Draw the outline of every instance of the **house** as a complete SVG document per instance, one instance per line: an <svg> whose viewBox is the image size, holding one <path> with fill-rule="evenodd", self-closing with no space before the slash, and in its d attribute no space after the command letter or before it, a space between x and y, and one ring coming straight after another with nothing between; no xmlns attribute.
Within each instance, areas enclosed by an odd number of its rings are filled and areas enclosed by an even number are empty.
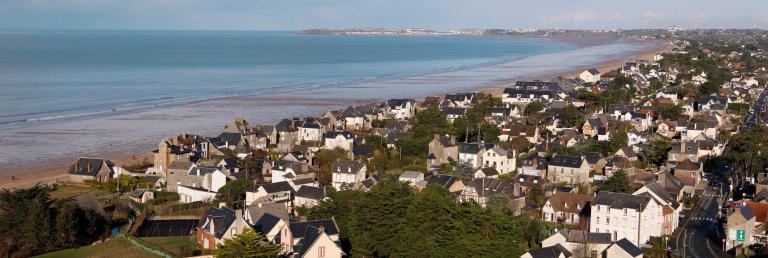
<svg viewBox="0 0 768 258"><path fill-rule="evenodd" d="M537 81L519 81L512 87L505 88L502 94L502 103L509 104L526 104L535 101L548 102L556 97L559 86L557 83Z"/></svg>
<svg viewBox="0 0 768 258"><path fill-rule="evenodd" d="M189 186L178 184L176 187L176 191L179 196L179 202L184 203L198 202L199 201L205 202L209 202L215 199L217 192L212 191L202 188Z"/></svg>
<svg viewBox="0 0 768 258"><path fill-rule="evenodd" d="M577 225L586 221L582 221L582 217L587 217L588 213L588 208L593 196L582 194L566 192L557 192L550 196L542 208L542 220L544 221L555 222L572 225Z"/></svg>
<svg viewBox="0 0 768 258"><path fill-rule="evenodd" d="M280 182L267 184L255 185L246 188L245 195L245 201L244 206L254 205L265 200L276 203L287 203L291 201L297 189L290 181L284 181Z"/></svg>
<svg viewBox="0 0 768 258"><path fill-rule="evenodd" d="M611 136L610 134L610 130L607 129L609 128L603 127L597 129L597 140L600 141L609 141Z"/></svg>
<svg viewBox="0 0 768 258"><path fill-rule="evenodd" d="M314 179L316 176L316 174L305 169L306 165L305 163L287 160L275 160L271 166L271 170L270 175L271 175L270 182L273 183L285 181L290 181L304 179Z"/></svg>
<svg viewBox="0 0 768 258"><path fill-rule="evenodd" d="M602 172L607 162L605 158L603 158L601 154L597 152L587 152L583 154L583 155L585 159L591 168L592 173L593 172Z"/></svg>
<svg viewBox="0 0 768 258"><path fill-rule="evenodd" d="M441 111L446 117L450 123L453 123L455 119L462 117L466 114L466 108L452 107L443 107L442 109L441 107Z"/></svg>
<svg viewBox="0 0 768 258"><path fill-rule="evenodd" d="M339 228L334 220L301 221L292 221L283 226L281 230L279 239L281 248L280 254L286 257L336 257L341 258L344 254L341 249L339 241Z"/></svg>
<svg viewBox="0 0 768 258"><path fill-rule="evenodd" d="M428 164L428 166L434 166L451 162L452 161L458 161L459 152L455 137L451 136L435 134L429 144L429 160L431 157L432 164Z"/></svg>
<svg viewBox="0 0 768 258"><path fill-rule="evenodd" d="M300 207L305 207L310 208L316 206L319 202L325 198L325 187L318 187L305 185L301 185L294 195L294 201L293 205L297 207L302 206Z"/></svg>
<svg viewBox="0 0 768 258"><path fill-rule="evenodd" d="M302 120L298 120L295 125L298 130L298 137L300 142L318 142L322 141L323 137L323 132L327 129L321 126L321 122L316 118L307 118Z"/></svg>
<svg viewBox="0 0 768 258"><path fill-rule="evenodd" d="M521 137L527 140L531 143L537 143L539 139L539 130L537 126L533 125L512 124L506 126L502 128L502 132L499 136L499 141L509 141L518 137Z"/></svg>
<svg viewBox="0 0 768 258"><path fill-rule="evenodd" d="M150 190L146 189L138 189L131 191L129 194L129 198L133 201L137 203L145 203L149 201L154 199L154 192Z"/></svg>
<svg viewBox="0 0 768 258"><path fill-rule="evenodd" d="M594 83L599 81L601 77L601 73L596 69L595 68L591 68L591 69L586 70L579 74L578 79L587 83Z"/></svg>
<svg viewBox="0 0 768 258"><path fill-rule="evenodd" d="M415 100L413 99L391 99L386 102L389 108L388 117L400 120L409 118L413 115L415 107L414 108Z"/></svg>
<svg viewBox="0 0 768 258"><path fill-rule="evenodd" d="M398 181L402 182L406 182L413 186L417 183L423 181L424 181L424 173L415 171L405 171L398 177Z"/></svg>
<svg viewBox="0 0 768 258"><path fill-rule="evenodd" d="M471 106L474 99L476 95L476 93L456 93L454 94L447 94L445 98L447 100L451 102L454 107L467 108Z"/></svg>
<svg viewBox="0 0 768 258"><path fill-rule="evenodd" d="M638 159L638 157L632 147L621 147L615 154L615 155L620 156L626 158L630 161L637 161Z"/></svg>
<svg viewBox="0 0 768 258"><path fill-rule="evenodd" d="M731 213L727 217L727 221L725 226L726 238L725 240L726 250L730 250L740 246L745 247L755 243L754 237L755 233L756 217L754 211L747 205L735 207Z"/></svg>
<svg viewBox="0 0 768 258"><path fill-rule="evenodd" d="M679 179L686 186L684 192L690 193L692 194L695 189L701 181L701 177L703 172L703 164L699 162L694 162L689 159L685 159L685 160L673 163L674 165L674 173L675 177Z"/></svg>
<svg viewBox="0 0 768 258"><path fill-rule="evenodd" d="M557 155L550 160L547 169L547 179L552 182L574 184L580 184L589 182L590 177L589 172L591 168L585 159L580 156Z"/></svg>
<svg viewBox="0 0 768 258"><path fill-rule="evenodd" d="M612 237L612 241L616 241L625 238L631 242L636 246L646 243L652 236L662 236L662 207L648 195L633 195L629 194L604 191L600 191L593 199L591 203L590 226L590 232L601 233L610 233Z"/></svg>
<svg viewBox="0 0 768 258"><path fill-rule="evenodd" d="M674 137L677 133L676 129L677 125L677 121L663 120L659 120L657 124L657 126L656 133L668 138L670 138Z"/></svg>
<svg viewBox="0 0 768 258"><path fill-rule="evenodd" d="M567 258L572 256L572 253L560 245L554 245L556 246L551 246L533 250L528 251L521 256L521 258Z"/></svg>
<svg viewBox="0 0 768 258"><path fill-rule="evenodd" d="M436 175L428 180L427 185L438 185L446 189L451 193L455 195L459 194L463 191L465 187L462 181L458 177L445 175Z"/></svg>
<svg viewBox="0 0 768 258"><path fill-rule="evenodd" d="M517 165L519 174L524 175L531 175L541 177L545 176L545 171L546 173L548 163L546 159L542 157L533 155L518 159Z"/></svg>
<svg viewBox="0 0 768 258"><path fill-rule="evenodd" d="M279 152L288 152L292 149L294 145L300 144L299 135L299 131L295 124L295 121L291 119L284 119L277 123L274 127L277 133L277 143Z"/></svg>
<svg viewBox="0 0 768 258"><path fill-rule="evenodd" d="M327 149L338 149L336 148L342 149L348 152L352 151L354 143L354 137L350 132L346 131L328 131L325 135L324 140L325 138L325 143L324 148Z"/></svg>
<svg viewBox="0 0 768 258"><path fill-rule="evenodd" d="M613 243L607 248L605 249L604 253L604 257L619 258L643 258L643 253L642 249L641 249L625 238L620 240Z"/></svg>
<svg viewBox="0 0 768 258"><path fill-rule="evenodd" d="M541 246L544 247L548 247L560 245L573 254L574 257L599 257L598 254L601 254L612 242L610 233L600 233L590 232L582 230L563 229L542 241Z"/></svg>
<svg viewBox="0 0 768 258"><path fill-rule="evenodd" d="M668 153L668 162L678 161L682 161L686 159L693 160L698 160L699 156L698 154L699 148L697 142L690 142L683 141L679 142L674 142L671 149Z"/></svg>
<svg viewBox="0 0 768 258"><path fill-rule="evenodd" d="M336 160L333 164L331 168L332 176L332 186L338 190L355 188L359 186L362 181L365 180L367 169L366 165L357 161L351 160Z"/></svg>
<svg viewBox="0 0 768 258"><path fill-rule="evenodd" d="M591 137L594 137L598 135L598 131L600 128L604 128L608 126L608 121L603 117L596 117L594 118L590 118L585 121L582 125L581 129L583 135Z"/></svg>
<svg viewBox="0 0 768 258"><path fill-rule="evenodd" d="M657 182L652 182L645 185L633 193L633 195L637 195L646 194L654 198L654 200L662 206L663 219L662 226L662 234L670 235L675 231L678 226L680 213L682 212L682 206L677 200L676 196Z"/></svg>
<svg viewBox="0 0 768 258"><path fill-rule="evenodd" d="M615 155L608 158L604 170L604 175L607 177L612 177L616 172L620 171L624 171L628 177L632 178L635 174L635 167L633 162L626 158L622 156Z"/></svg>
<svg viewBox="0 0 768 258"><path fill-rule="evenodd" d="M269 241L274 242L276 237L280 234L280 230L289 220L289 212L287 207L281 203L258 203L255 205L247 206L244 216L244 219L257 231L265 235Z"/></svg>
<svg viewBox="0 0 768 258"><path fill-rule="evenodd" d="M461 198L463 201L467 201L471 200L485 208L491 196L500 196L507 197L515 214L521 214L522 210L525 205L525 198L520 189L520 184L515 182L514 180L506 179L482 178L475 178L466 186L461 194Z"/></svg>
<svg viewBox="0 0 768 258"><path fill-rule="evenodd" d="M228 175L223 172L218 166L191 166L188 171L178 176L177 187L181 185L194 188L198 188L213 192L217 192L221 187L225 185L228 178Z"/></svg>
<svg viewBox="0 0 768 258"><path fill-rule="evenodd" d="M111 161L102 159L97 159L81 157L76 160L70 167L68 171L68 179L70 182L83 183L90 180L101 183L110 181L113 177L115 173L115 166Z"/></svg>
<svg viewBox="0 0 768 258"><path fill-rule="evenodd" d="M215 249L217 244L221 244L227 239L235 237L251 227L249 225L243 218L241 210L236 211L226 207L221 207L219 208L209 208L201 219L201 223L197 230L197 241L200 245L202 249Z"/></svg>
<svg viewBox="0 0 768 258"><path fill-rule="evenodd" d="M724 96L711 95L709 96L701 96L699 97L694 110L727 110L728 106L728 98Z"/></svg>
<svg viewBox="0 0 768 258"><path fill-rule="evenodd" d="M493 167L484 167L486 168L481 168L476 171L473 176L475 178L498 178L499 172Z"/></svg>
<svg viewBox="0 0 768 258"><path fill-rule="evenodd" d="M515 151L508 151L498 146L493 146L495 147L489 149L485 149L480 157L481 167L486 168L494 168L500 174L504 174L512 172L516 170L516 155Z"/></svg>
<svg viewBox="0 0 768 258"><path fill-rule="evenodd" d="M474 168L480 168L482 161L482 155L486 147L489 147L483 142L478 143L459 143L459 148L458 146L459 153L458 157L460 162L468 165Z"/></svg>

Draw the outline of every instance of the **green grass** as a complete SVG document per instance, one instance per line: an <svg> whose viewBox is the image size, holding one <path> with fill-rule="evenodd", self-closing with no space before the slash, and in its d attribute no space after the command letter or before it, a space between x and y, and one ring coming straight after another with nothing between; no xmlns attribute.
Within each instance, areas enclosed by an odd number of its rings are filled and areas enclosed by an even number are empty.
<svg viewBox="0 0 768 258"><path fill-rule="evenodd" d="M39 258L63 258L96 257L123 258L156 258L157 256L132 245L131 243L123 239L116 238L118 239L111 239L99 244L57 251L37 256Z"/></svg>
<svg viewBox="0 0 768 258"><path fill-rule="evenodd" d="M89 187L80 186L66 185L57 185L57 189L50 193L51 199L65 199L72 198L91 192L96 190Z"/></svg>
<svg viewBox="0 0 768 258"><path fill-rule="evenodd" d="M193 251L196 250L197 244L191 236L182 236L178 237L145 237L139 238L142 242L142 243L148 247L161 250L174 256L179 257L191 256Z"/></svg>

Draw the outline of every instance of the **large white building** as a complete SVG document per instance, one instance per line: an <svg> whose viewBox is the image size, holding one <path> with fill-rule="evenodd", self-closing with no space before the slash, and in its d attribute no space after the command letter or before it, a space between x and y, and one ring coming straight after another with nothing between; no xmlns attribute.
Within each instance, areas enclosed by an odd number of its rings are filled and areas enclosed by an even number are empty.
<svg viewBox="0 0 768 258"><path fill-rule="evenodd" d="M338 190L349 188L349 189L357 187L365 180L367 168L366 165L361 163L357 161L349 160L338 160L331 166L332 178L332 186Z"/></svg>
<svg viewBox="0 0 768 258"><path fill-rule="evenodd" d="M590 232L601 233L611 233L612 241L616 241L625 238L637 246L645 243L649 240L651 236L662 236L662 207L654 198L647 194L632 195L630 194L601 191L594 198L591 203Z"/></svg>
<svg viewBox="0 0 768 258"><path fill-rule="evenodd" d="M346 131L328 131L325 136L325 140L324 149L334 149L338 148L342 149L346 151L352 151L354 138L350 132Z"/></svg>

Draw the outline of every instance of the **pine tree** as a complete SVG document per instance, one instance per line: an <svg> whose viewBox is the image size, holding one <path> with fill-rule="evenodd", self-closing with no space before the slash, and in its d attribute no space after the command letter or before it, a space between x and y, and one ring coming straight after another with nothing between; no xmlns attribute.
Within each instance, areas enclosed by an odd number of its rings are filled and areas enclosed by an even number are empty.
<svg viewBox="0 0 768 258"><path fill-rule="evenodd" d="M276 257L279 250L280 250L280 246L269 242L264 235L257 233L251 229L247 229L238 236L224 240L224 244L219 244L214 252L216 257L223 258L257 258Z"/></svg>

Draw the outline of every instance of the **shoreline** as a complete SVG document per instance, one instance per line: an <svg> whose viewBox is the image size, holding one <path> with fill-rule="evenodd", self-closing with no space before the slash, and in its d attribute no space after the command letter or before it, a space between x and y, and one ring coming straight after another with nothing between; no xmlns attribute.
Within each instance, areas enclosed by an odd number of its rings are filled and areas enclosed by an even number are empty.
<svg viewBox="0 0 768 258"><path fill-rule="evenodd" d="M635 59L647 59L658 53L664 52L669 49L668 41L652 41L654 45L645 50L621 54L615 58L584 66L572 67L563 71L553 72L546 75L533 75L513 76L508 79L492 81L477 85L468 86L463 89L445 89L441 91L434 91L426 95L441 95L461 91L483 92L499 95L505 86L509 86L517 80L550 80L560 76L567 77L578 73L589 67L597 67L602 73L621 67L625 62ZM0 170L0 188L10 189L28 187L38 183L48 184L66 178L66 171L73 159L61 157L47 160L38 164L26 164L10 165ZM290 116L274 106L286 101L293 102L300 102L305 109L313 115L319 115L329 109L340 108L351 105L365 104L383 101L379 98L361 98L357 99L353 95L345 99L331 98L298 98L292 94L262 97L256 96L235 96L227 100L236 100L249 103L254 108L264 108L278 116L285 118ZM121 148L113 148L111 143L107 151L103 151L80 155L110 159L118 166L127 166L147 159L151 162L152 156L147 147L154 148L155 142L148 144L142 143L141 139L133 140L126 140L121 143L114 143ZM198 110L219 116L224 116L224 121L230 121L238 114L226 113L227 101L213 101L196 103L189 109ZM156 110L139 117L144 120L148 117L155 115L158 121L162 119L169 114L174 114L174 110ZM204 129L178 128L177 133L185 132L196 133L207 135ZM115 121L131 121L131 116L111 118ZM587 46L576 46L579 50L588 47L598 47L602 45L597 43ZM153 137L158 140L170 136L159 133ZM267 122L259 119L248 119L254 123ZM411 96L418 101L425 96ZM399 97L409 97L401 92ZM12 176L17 178L11 181ZM222 127L227 123L221 123Z"/></svg>

